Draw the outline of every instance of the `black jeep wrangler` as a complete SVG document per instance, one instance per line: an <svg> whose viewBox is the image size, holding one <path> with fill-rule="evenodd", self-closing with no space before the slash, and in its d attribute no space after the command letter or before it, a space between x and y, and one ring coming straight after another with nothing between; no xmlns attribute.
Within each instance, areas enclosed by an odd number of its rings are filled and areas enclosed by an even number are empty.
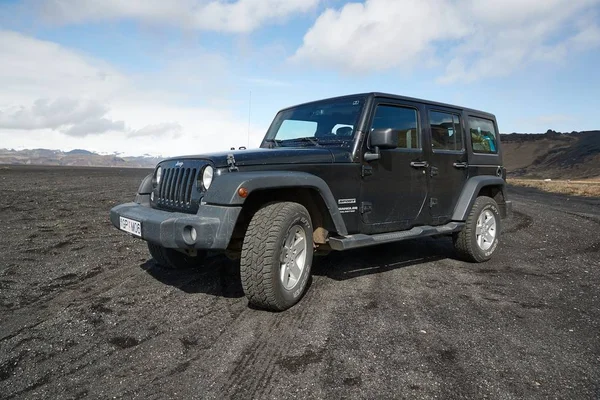
<svg viewBox="0 0 600 400"><path fill-rule="evenodd" d="M219 251L240 259L242 287L251 304L271 310L284 310L298 302L307 288L314 252L338 251L428 236L452 235L458 255L468 261L482 262L490 259L498 246L502 220L511 210L505 189L505 174L496 119L492 114L450 105L380 93L369 93L322 100L284 109L277 114L258 149L171 158L159 163L154 172L142 181L134 202L115 206L110 213L110 219L116 227L146 241L151 255L159 265L169 268L181 268L201 264L209 252Z"/></svg>

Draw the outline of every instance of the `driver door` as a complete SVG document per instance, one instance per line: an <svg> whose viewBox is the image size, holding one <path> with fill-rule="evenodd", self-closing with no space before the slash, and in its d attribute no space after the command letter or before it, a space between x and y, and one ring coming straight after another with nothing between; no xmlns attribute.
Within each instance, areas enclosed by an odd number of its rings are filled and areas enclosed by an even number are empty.
<svg viewBox="0 0 600 400"><path fill-rule="evenodd" d="M385 129L390 128L399 131L399 146L395 149L381 150L379 159L374 161L363 161L363 176L361 190L361 215L364 233L379 233L409 229L413 226L428 224L430 220L429 210L425 206L428 195L428 183L427 164L423 149L424 136L421 121L421 105L406 102L381 100L374 104L369 133L374 129ZM369 141L367 136L367 146Z"/></svg>

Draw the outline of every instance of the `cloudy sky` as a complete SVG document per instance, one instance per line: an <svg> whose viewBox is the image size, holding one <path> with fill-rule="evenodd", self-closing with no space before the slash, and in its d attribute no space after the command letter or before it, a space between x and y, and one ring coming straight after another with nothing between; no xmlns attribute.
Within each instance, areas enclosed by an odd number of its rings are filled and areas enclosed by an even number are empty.
<svg viewBox="0 0 600 400"><path fill-rule="evenodd" d="M339 0L0 0L0 148L48 148L68 150L77 148L134 155L149 154L164 156L218 150L245 145L256 146L278 109L309 100L359 92L382 91L463 105L496 113L502 132L536 132L599 129L600 57L600 0L372 0L347 2Z"/></svg>

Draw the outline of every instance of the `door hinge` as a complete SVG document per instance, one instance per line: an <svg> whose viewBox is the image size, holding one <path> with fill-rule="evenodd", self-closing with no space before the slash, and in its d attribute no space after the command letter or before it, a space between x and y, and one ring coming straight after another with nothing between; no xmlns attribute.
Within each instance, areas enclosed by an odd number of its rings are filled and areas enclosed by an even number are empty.
<svg viewBox="0 0 600 400"><path fill-rule="evenodd" d="M368 202L362 202L360 208L360 213L363 214L367 213L372 211L372 203Z"/></svg>
<svg viewBox="0 0 600 400"><path fill-rule="evenodd" d="M439 172L438 167L431 166L430 171L430 176L432 177L437 176Z"/></svg>
<svg viewBox="0 0 600 400"><path fill-rule="evenodd" d="M430 208L432 208L438 204L438 199L436 198L430 198Z"/></svg>
<svg viewBox="0 0 600 400"><path fill-rule="evenodd" d="M362 165L361 174L362 177L364 177L372 175L373 171L373 169L371 166L367 165Z"/></svg>

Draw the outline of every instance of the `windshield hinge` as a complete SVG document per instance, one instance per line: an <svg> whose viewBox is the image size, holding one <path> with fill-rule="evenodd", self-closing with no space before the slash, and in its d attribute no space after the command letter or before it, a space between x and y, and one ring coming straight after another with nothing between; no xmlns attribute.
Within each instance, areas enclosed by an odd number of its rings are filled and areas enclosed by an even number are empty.
<svg viewBox="0 0 600 400"><path fill-rule="evenodd" d="M373 171L372 167L368 165L364 165L364 164L362 165L361 176L364 177L372 175Z"/></svg>
<svg viewBox="0 0 600 400"><path fill-rule="evenodd" d="M230 172L235 172L239 171L239 170L235 163L235 159L233 154L228 154L227 156L227 160L228 168Z"/></svg>

